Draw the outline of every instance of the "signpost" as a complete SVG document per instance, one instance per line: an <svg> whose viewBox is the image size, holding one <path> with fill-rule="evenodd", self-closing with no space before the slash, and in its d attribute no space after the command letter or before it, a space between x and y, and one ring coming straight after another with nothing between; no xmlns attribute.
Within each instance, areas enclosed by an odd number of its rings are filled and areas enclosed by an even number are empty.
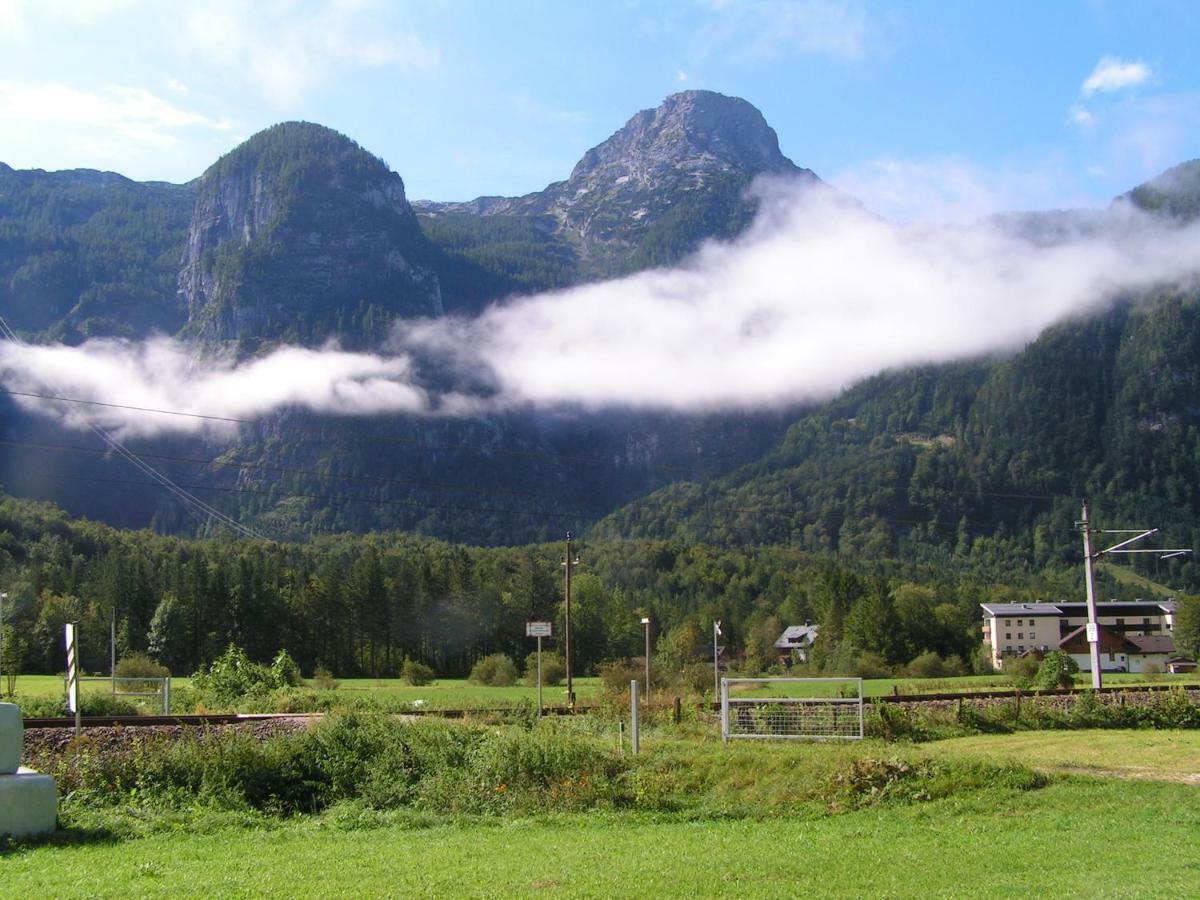
<svg viewBox="0 0 1200 900"><path fill-rule="evenodd" d="M539 718L542 714L543 707L542 692L542 638L552 636L552 622L526 622L526 636L537 638L537 704Z"/></svg>
<svg viewBox="0 0 1200 900"><path fill-rule="evenodd" d="M79 699L79 681L78 660L77 623L67 623L64 628L67 659L67 700L68 710L74 714L76 736L81 732L81 711Z"/></svg>

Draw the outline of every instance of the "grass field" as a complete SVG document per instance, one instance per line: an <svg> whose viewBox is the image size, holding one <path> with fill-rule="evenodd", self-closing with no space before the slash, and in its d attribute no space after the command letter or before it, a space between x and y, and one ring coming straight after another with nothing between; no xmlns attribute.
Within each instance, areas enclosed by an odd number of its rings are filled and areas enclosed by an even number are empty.
<svg viewBox="0 0 1200 900"><path fill-rule="evenodd" d="M463 679L439 679L427 686L415 687L399 679L339 679L333 702L349 704L373 698L386 703L413 703L436 709L480 709L511 706L536 702L537 687L522 684L506 687L493 687L473 684ZM864 693L869 697L893 694L941 693L1006 689L1011 687L1003 675L932 679L872 679L864 681ZM23 698L62 697L63 685L61 677L46 675L23 675L17 679L15 703ZM1133 686L1141 684L1200 684L1200 678L1194 675L1146 677L1132 674L1108 674L1104 682L1111 686ZM587 705L595 700L602 686L598 677L574 678L577 703ZM565 705L565 685L543 687L543 703L548 706ZM190 678L172 678L172 690L185 702ZM83 692L107 693L110 687L105 680L83 682ZM742 691L747 695L777 695L786 693L790 688L776 687ZM1076 678L1079 686L1090 684L1085 675ZM189 712L176 703L173 712ZM153 700L146 700L146 707L153 706Z"/></svg>
<svg viewBox="0 0 1200 900"><path fill-rule="evenodd" d="M1177 781L1200 770L1198 733L1074 732L971 738L915 747L869 743L833 747L753 744L724 747L700 736L650 733L644 763L651 770L672 771L692 760L697 765L678 776L697 784L722 780L759 814L615 812L610 811L517 818L484 817L449 819L340 806L321 815L288 819L246 818L242 825L216 819L131 840L65 833L56 844L11 849L0 855L0 895L17 897L244 896L532 896L544 892L569 897L698 896L955 896L1000 895L1123 897L1194 895L1200 879L1200 788ZM892 754L912 762L935 755L962 762L1015 757L1053 769L1116 771L1122 760L1157 758L1157 780L1059 775L1041 789L979 786L936 799L881 804L842 813L769 802L789 780L798 785L856 758ZM770 793L756 797L760 782Z"/></svg>

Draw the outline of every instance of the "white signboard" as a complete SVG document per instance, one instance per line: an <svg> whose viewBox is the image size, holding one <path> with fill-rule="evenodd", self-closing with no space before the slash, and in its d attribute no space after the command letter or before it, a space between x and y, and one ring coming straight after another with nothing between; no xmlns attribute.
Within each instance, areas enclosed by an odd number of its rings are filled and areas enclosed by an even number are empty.
<svg viewBox="0 0 1200 900"><path fill-rule="evenodd" d="M1095 623L1086 623L1086 631L1087 641L1090 643L1095 643L1099 642L1099 626Z"/></svg>
<svg viewBox="0 0 1200 900"><path fill-rule="evenodd" d="M548 622L526 622L526 637L552 637L552 623Z"/></svg>

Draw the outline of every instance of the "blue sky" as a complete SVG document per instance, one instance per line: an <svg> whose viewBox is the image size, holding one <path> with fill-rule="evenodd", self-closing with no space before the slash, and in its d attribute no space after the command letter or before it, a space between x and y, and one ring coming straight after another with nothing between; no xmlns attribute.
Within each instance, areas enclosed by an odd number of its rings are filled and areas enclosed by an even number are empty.
<svg viewBox="0 0 1200 900"><path fill-rule="evenodd" d="M0 160L19 168L106 168L143 180L188 181L241 140L277 121L300 118L333 126L383 158L404 177L410 197L448 200L533 191L565 176L582 153L611 134L633 114L679 89L704 88L744 97L763 111L789 157L863 199L871 209L900 219L962 217L1002 209L1097 205L1177 162L1200 156L1200 14L1188 0L1016 2L835 2L831 0L541 1L429 0L417 3L358 0L195 0L186 4L145 0L0 0Z"/></svg>

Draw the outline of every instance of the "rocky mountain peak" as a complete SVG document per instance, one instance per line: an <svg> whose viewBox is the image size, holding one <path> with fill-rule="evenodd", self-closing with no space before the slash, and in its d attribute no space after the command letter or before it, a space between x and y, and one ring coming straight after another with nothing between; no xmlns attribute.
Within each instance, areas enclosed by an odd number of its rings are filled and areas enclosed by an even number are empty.
<svg viewBox="0 0 1200 900"><path fill-rule="evenodd" d="M316 340L332 326L357 330L348 320L362 311L345 309L345 304L378 305L373 321L392 315L427 315L441 312L439 285L429 263L430 251L408 203L400 176L349 138L320 125L289 121L260 132L219 160L201 177L178 282L189 311L189 330L198 336L220 340L254 335L256 339ZM353 286L354 297L341 296Z"/></svg>
<svg viewBox="0 0 1200 900"><path fill-rule="evenodd" d="M569 183L603 174L649 183L666 170L705 170L754 175L766 173L795 173L799 169L780 152L777 135L767 123L759 110L745 100L709 91L694 90L670 95L657 108L640 111L608 140L588 151L573 170Z"/></svg>

